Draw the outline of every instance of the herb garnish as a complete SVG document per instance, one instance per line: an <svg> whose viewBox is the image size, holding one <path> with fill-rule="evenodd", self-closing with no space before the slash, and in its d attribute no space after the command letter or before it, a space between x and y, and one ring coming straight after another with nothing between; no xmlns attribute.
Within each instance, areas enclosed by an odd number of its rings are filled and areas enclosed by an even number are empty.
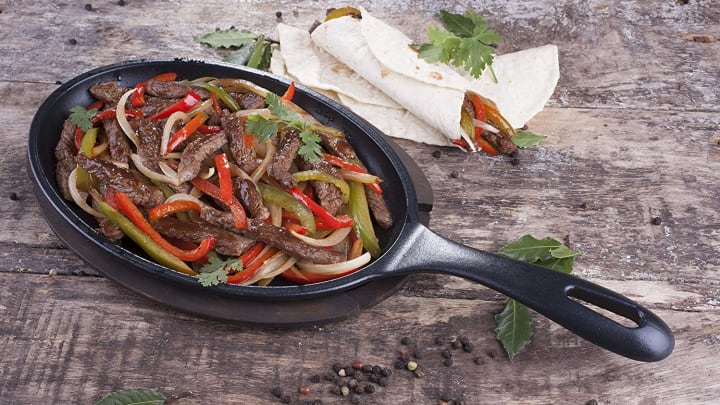
<svg viewBox="0 0 720 405"><path fill-rule="evenodd" d="M228 278L228 272L238 272L243 270L243 265L242 261L236 258L231 258L223 261L215 252L211 252L208 256L208 263L203 266L200 270L200 273L196 276L202 286L206 287L218 285L222 283L226 283Z"/></svg>
<svg viewBox="0 0 720 405"><path fill-rule="evenodd" d="M280 129L287 128L293 128L300 131L300 138L302 145L298 152L306 161L311 162L317 161L320 157L322 151L320 145L321 138L316 134L309 130L308 127L311 123L300 119L296 112L286 108L279 96L271 92L266 94L265 101L268 106L268 109L275 118L269 119L257 114L249 115L246 125L246 130L256 136L259 142L263 142L273 137L276 137Z"/></svg>
<svg viewBox="0 0 720 405"><path fill-rule="evenodd" d="M196 42L203 43L215 48L223 48L234 49L223 58L225 62L233 63L259 69L265 69L269 66L271 53L271 41L261 34L257 34L245 29L240 29L232 28L230 29L217 31L195 38Z"/></svg>
<svg viewBox="0 0 720 405"><path fill-rule="evenodd" d="M499 253L512 258L568 274L572 272L575 257L579 255L567 246L553 238L537 239L530 235L525 235L518 240L507 245L500 249ZM496 315L496 336L503 346L511 360L529 344L533 334L532 317L527 307L509 297L502 312Z"/></svg>
<svg viewBox="0 0 720 405"><path fill-rule="evenodd" d="M158 405L165 404L167 399L162 393L151 389L127 389L116 391L101 399L93 405L131 405L135 404Z"/></svg>
<svg viewBox="0 0 720 405"><path fill-rule="evenodd" d="M529 131L525 130L518 130L511 138L513 143L520 148L525 148L536 145L540 144L544 137L540 135L537 135Z"/></svg>
<svg viewBox="0 0 720 405"><path fill-rule="evenodd" d="M70 122L78 127L83 131L86 132L93 127L91 120L92 117L98 113L97 109L88 110L84 107L78 105L71 108L69 118Z"/></svg>
<svg viewBox="0 0 720 405"><path fill-rule="evenodd" d="M493 80L497 82L494 72L491 67L494 56L494 48L500 40L499 33L487 27L487 21L481 16L468 10L464 15L450 13L441 9L440 16L447 32L434 25L428 26L427 35L430 42L421 45L417 48L419 57L431 62L451 63L456 67L462 67L474 77L479 78L486 67L489 67Z"/></svg>

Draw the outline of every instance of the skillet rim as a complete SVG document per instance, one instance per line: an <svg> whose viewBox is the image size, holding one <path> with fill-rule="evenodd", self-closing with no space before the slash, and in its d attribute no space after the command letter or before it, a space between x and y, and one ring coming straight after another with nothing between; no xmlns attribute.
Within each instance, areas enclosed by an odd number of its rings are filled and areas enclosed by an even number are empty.
<svg viewBox="0 0 720 405"><path fill-rule="evenodd" d="M251 82L268 81L274 86L287 87L291 81L268 72L227 63L197 59L171 58L129 60L99 67L85 72L65 82L45 99L35 114L31 123L28 140L28 159L30 176L36 190L36 198L43 199L41 206L43 215L55 231L54 221L62 221L95 247L125 262L128 267L146 272L153 276L176 283L182 288L209 290L200 285L195 278L169 269L124 248L100 235L90 223L77 215L77 209L73 207L59 195L54 177L50 177L42 165L38 149L39 140L43 139L42 132L44 120L56 105L79 92L86 94L90 86L100 81L99 76L111 75L120 79L126 72L150 70L166 65L198 69L202 74L202 69L226 69ZM393 233L379 258L352 274L324 282L302 285L241 286L224 284L212 287L213 293L240 299L275 300L287 300L316 297L345 291L359 286L379 276L388 274L391 270L382 267L392 263L394 254L402 250L394 247L402 244L404 228L408 221L417 221L419 216L417 198L412 179L407 169L386 139L384 134L361 117L329 98L296 82L296 95L294 100L303 99L296 103L307 110L306 103L317 102L322 107L329 109L332 114L331 119L339 118L357 130L357 134L347 134L349 142L357 149L360 141L369 140L380 153L381 158L398 178L403 192L403 212L393 212ZM76 254L93 265L99 272L117 282L118 280L102 268L86 258L86 253L72 243L67 243L65 237L55 232ZM327 117L315 111L312 115L328 125ZM377 174L362 152L357 150L363 161ZM264 84L269 91L279 91ZM61 126L54 133L59 137ZM358 133L361 139L353 139ZM397 187L391 191L397 193Z"/></svg>

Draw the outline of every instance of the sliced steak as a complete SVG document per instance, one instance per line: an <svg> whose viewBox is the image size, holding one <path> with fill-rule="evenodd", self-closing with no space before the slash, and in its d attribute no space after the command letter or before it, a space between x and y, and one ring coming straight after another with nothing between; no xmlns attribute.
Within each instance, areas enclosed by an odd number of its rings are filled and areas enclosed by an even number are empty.
<svg viewBox="0 0 720 405"><path fill-rule="evenodd" d="M108 139L109 149L110 155L113 160L118 162L127 163L131 149L128 141L116 119L103 121L103 128Z"/></svg>
<svg viewBox="0 0 720 405"><path fill-rule="evenodd" d="M250 217L263 221L270 217L270 212L263 202L261 195L252 181L248 179L241 179L237 176L233 182L234 187L236 191L235 194L240 196L240 200L250 213Z"/></svg>
<svg viewBox="0 0 720 405"><path fill-rule="evenodd" d="M145 96L145 103L140 109L142 112L144 117L151 117L177 101L178 100L172 99L166 99L158 97L151 96L147 94ZM163 122L165 120L160 120Z"/></svg>
<svg viewBox="0 0 720 405"><path fill-rule="evenodd" d="M71 123L68 118L63 124L63 128L60 135L60 139L55 149L56 167L55 171L56 179L59 189L63 197L68 200L72 200L69 189L68 182L69 174L77 167L76 158L77 153L74 141L75 125Z"/></svg>
<svg viewBox="0 0 720 405"><path fill-rule="evenodd" d="M247 173L251 173L256 169L258 165L256 157L256 153L253 147L246 147L245 142L245 136L244 125L241 118L235 114L225 110L220 117L220 124L226 134L227 140L232 157L235 162L241 169Z"/></svg>
<svg viewBox="0 0 720 405"><path fill-rule="evenodd" d="M276 227L263 221L252 218L248 218L248 225L246 229L238 230L234 227L234 222L231 213L217 210L207 207L203 207L200 214L203 219L208 222L226 229L236 231L251 239L258 240L284 251L291 256L299 260L320 264L327 264L338 263L346 260L346 256L339 252L324 249L308 245L296 238L284 228Z"/></svg>
<svg viewBox="0 0 720 405"><path fill-rule="evenodd" d="M502 154L509 155L517 151L518 149L516 145L512 141L510 137L502 133L494 133L487 131L483 131L481 136L492 145L493 145L498 152Z"/></svg>
<svg viewBox="0 0 720 405"><path fill-rule="evenodd" d="M147 82L146 93L158 97L166 99L179 99L184 97L191 91L191 87L185 83L176 81L160 81L151 79Z"/></svg>
<svg viewBox="0 0 720 405"><path fill-rule="evenodd" d="M256 109L260 109L265 107L265 101L264 97L254 93L249 92L247 93L230 93L231 97L232 97L237 101L240 106L242 110Z"/></svg>
<svg viewBox="0 0 720 405"><path fill-rule="evenodd" d="M101 183L113 188L117 191L127 194L132 201L137 205L144 207L152 207L163 203L165 198L161 190L155 186L134 170L119 167L108 161L99 159L91 159L82 154L78 154L76 158L79 165L87 170L91 174L99 179Z"/></svg>
<svg viewBox="0 0 720 405"><path fill-rule="evenodd" d="M124 237L124 234L120 228L107 218L101 217L102 218L97 218L98 222L98 226L97 230L103 235L109 239L114 241L118 241Z"/></svg>
<svg viewBox="0 0 720 405"><path fill-rule="evenodd" d="M355 164L365 169L365 167L357 155L352 146L348 143L346 139L326 134L320 132L321 142L323 146L333 154L347 161ZM378 226L384 229L389 229L393 223L390 211L382 196L365 186L369 206Z"/></svg>
<svg viewBox="0 0 720 405"><path fill-rule="evenodd" d="M327 210L332 215L336 215L343 204L343 196L341 191L333 184L317 180L311 181L321 206ZM335 168L328 163L325 159L319 159L313 162L309 162L302 159L298 159L301 170L317 170L339 178L340 176Z"/></svg>
<svg viewBox="0 0 720 405"><path fill-rule="evenodd" d="M199 243L204 239L211 236L215 238L214 249L219 253L224 255L237 256L241 255L257 242L246 238L238 234L204 222L194 221L184 221L171 217L165 217L153 222L153 227L160 233L165 236L195 243Z"/></svg>
<svg viewBox="0 0 720 405"><path fill-rule="evenodd" d="M130 90L129 88L119 86L117 82L113 81L96 84L88 90L96 99L102 101L111 108L115 107L124 93Z"/></svg>
<svg viewBox="0 0 720 405"><path fill-rule="evenodd" d="M301 143L298 131L294 129L290 129L282 132L282 137L279 143L277 152L268 166L267 173L276 180L284 187L288 189L297 184L289 172L289 170L296 156Z"/></svg>
<svg viewBox="0 0 720 405"><path fill-rule="evenodd" d="M160 127L154 122L147 120L141 120L136 130L136 132L139 142L137 152L147 162L155 162L160 155L160 148L162 137L162 128ZM154 163L151 167L155 167Z"/></svg>
<svg viewBox="0 0 720 405"><path fill-rule="evenodd" d="M178 169L178 177L181 182L185 182L193 179L199 174L204 160L219 150L226 142L226 137L224 133L220 132L215 134L197 138L186 146L182 153Z"/></svg>

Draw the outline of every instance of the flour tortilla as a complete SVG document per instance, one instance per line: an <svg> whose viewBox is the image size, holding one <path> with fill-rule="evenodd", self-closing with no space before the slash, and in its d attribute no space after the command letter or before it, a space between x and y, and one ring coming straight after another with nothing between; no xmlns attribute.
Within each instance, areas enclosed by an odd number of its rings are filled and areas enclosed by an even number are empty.
<svg viewBox="0 0 720 405"><path fill-rule="evenodd" d="M447 137L411 113L335 58L315 45L306 30L279 23L277 30L277 37L281 45L273 51L270 68L273 73L288 77L338 101L368 121L387 135L398 138L402 138L433 145L446 146L451 145Z"/></svg>

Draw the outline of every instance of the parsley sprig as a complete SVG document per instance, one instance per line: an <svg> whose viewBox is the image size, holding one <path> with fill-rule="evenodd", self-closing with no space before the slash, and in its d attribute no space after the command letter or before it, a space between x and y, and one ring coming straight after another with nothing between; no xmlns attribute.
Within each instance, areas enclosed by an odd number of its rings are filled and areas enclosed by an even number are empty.
<svg viewBox="0 0 720 405"><path fill-rule="evenodd" d="M301 120L296 112L286 108L279 96L271 92L266 94L265 101L270 112L274 117L269 119L257 114L249 116L246 125L246 130L257 137L259 142L263 142L273 137L276 137L280 130L287 128L294 128L300 132L299 136L302 144L297 153L307 161L314 162L320 158L322 151L320 145L321 137L313 132L307 127L313 123Z"/></svg>
<svg viewBox="0 0 720 405"><path fill-rule="evenodd" d="M421 45L417 48L419 57L431 62L438 62L451 64L457 67L461 67L468 71L474 78L479 78L487 66L489 68L494 80L497 82L492 66L494 56L494 48L500 40L499 34L495 31L488 28L487 21L481 16L468 10L465 14L453 14L441 9L440 16L446 31L434 25L428 26L427 35L430 42Z"/></svg>
<svg viewBox="0 0 720 405"><path fill-rule="evenodd" d="M91 120L92 117L98 113L97 109L88 110L84 107L78 105L71 108L69 118L72 124L76 125L78 127L83 131L86 132L93 127Z"/></svg>

